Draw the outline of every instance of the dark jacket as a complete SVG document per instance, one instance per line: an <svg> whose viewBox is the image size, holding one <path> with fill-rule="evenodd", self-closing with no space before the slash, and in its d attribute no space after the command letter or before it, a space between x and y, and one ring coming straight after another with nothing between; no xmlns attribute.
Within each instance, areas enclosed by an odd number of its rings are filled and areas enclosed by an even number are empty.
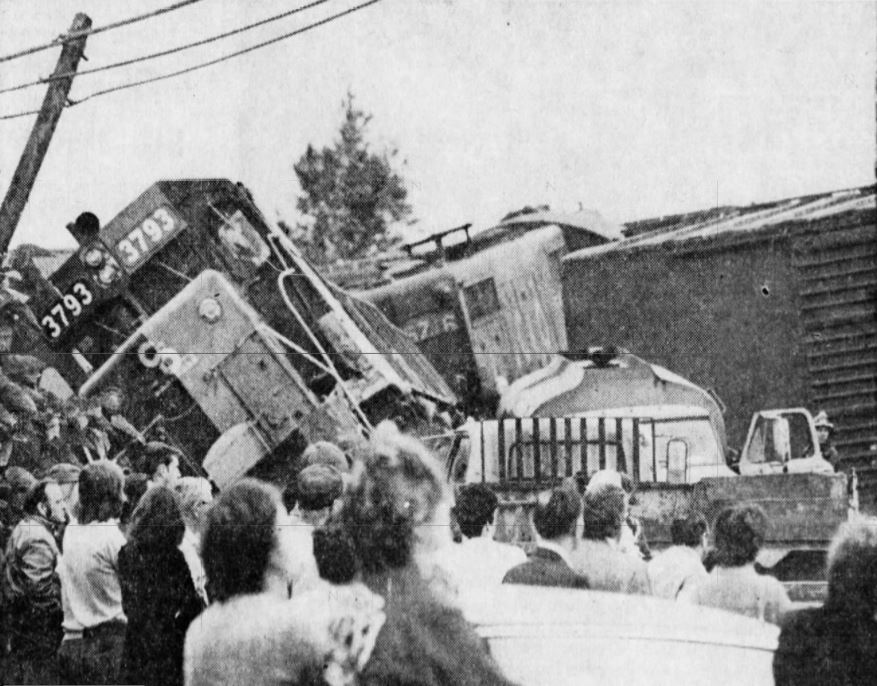
<svg viewBox="0 0 877 686"><path fill-rule="evenodd" d="M408 567L369 575L363 580L370 589L384 598L386 621L378 635L374 649L358 681L361 686L415 686L466 685L506 686L510 685L488 653L485 645L459 611L439 601L414 567Z"/></svg>
<svg viewBox="0 0 877 686"><path fill-rule="evenodd" d="M589 585L587 578L574 572L558 553L544 548L536 548L527 561L509 570L503 579L503 583L588 589Z"/></svg>
<svg viewBox="0 0 877 686"><path fill-rule="evenodd" d="M144 551L134 543L127 543L119 552L119 574L122 592L123 609L128 620L123 657L123 671L125 683L173 685L182 683L182 664L185 635L190 622L202 611L203 605L196 591L183 554L176 548L166 551Z"/></svg>
<svg viewBox="0 0 877 686"><path fill-rule="evenodd" d="M873 684L877 678L877 621L863 613L857 619L848 613L825 607L801 610L789 614L783 624L773 665L776 686L848 686Z"/></svg>

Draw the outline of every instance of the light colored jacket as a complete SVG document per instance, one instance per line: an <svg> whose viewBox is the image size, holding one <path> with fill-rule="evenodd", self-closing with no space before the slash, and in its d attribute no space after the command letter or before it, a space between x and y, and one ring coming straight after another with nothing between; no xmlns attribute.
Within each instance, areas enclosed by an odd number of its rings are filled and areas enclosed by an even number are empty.
<svg viewBox="0 0 877 686"><path fill-rule="evenodd" d="M680 601L728 610L764 621L779 625L783 617L791 608L791 603L783 586L776 578L756 573L753 563L738 567L715 567L703 581L683 590L678 597Z"/></svg>
<svg viewBox="0 0 877 686"><path fill-rule="evenodd" d="M708 576L700 555L697 550L688 546L678 545L669 548L659 554L647 564L652 593L656 596L674 600L683 589L697 583L704 581Z"/></svg>

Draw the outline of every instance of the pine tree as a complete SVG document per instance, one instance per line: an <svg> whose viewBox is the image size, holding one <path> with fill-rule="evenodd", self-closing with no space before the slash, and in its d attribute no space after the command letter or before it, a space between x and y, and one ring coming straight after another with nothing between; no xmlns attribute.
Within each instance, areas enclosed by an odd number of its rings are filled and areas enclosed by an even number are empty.
<svg viewBox="0 0 877 686"><path fill-rule="evenodd" d="M373 153L365 139L365 130L372 117L354 105L354 96L349 93L343 103L344 115L338 137L332 146L316 150L311 144L294 167L302 192L297 201L297 208L303 217L291 231L293 239L311 260L320 264L361 257L376 249L384 249L394 242L388 231L394 223L405 221L411 215L411 207L406 203L407 194L402 177L394 169L392 164L399 152L395 150Z"/></svg>

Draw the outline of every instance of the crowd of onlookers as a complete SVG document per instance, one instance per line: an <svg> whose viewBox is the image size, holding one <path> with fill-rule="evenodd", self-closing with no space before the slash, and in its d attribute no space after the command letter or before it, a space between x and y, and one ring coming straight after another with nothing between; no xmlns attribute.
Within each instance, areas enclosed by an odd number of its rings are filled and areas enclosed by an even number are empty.
<svg viewBox="0 0 877 686"><path fill-rule="evenodd" d="M764 541L765 513L756 506L740 504L720 512L710 532L706 517L694 512L672 523L672 546L653 555L630 511L634 488L624 475L608 470L570 480L540 498L531 512L536 544L528 556L521 547L494 540L498 498L486 484L467 485L453 494L435 457L419 442L386 423L376 429L368 446L349 456L332 443L313 443L300 458L301 469L284 489L246 478L217 494L205 478L180 475L180 454L168 444L148 443L138 450L135 470L127 474L111 459L52 466L39 481L19 468L6 469L4 498L15 517L0 564L2 660L6 683L128 684L508 684L470 622L479 598L502 584L549 586L661 597L679 602L724 609L782 626L774 667L777 684L871 684L877 671L877 524L865 518L842 526L828 554L828 600L820 607L794 611L782 583L757 571L755 560Z"/></svg>

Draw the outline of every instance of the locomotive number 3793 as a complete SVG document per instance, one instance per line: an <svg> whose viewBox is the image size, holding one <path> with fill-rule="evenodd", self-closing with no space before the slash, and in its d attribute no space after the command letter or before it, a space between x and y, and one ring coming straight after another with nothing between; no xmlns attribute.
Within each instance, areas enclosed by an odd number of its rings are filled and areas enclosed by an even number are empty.
<svg viewBox="0 0 877 686"><path fill-rule="evenodd" d="M93 302L94 296L87 283L83 281L77 281L68 288L65 292L49 309L41 319L44 332L52 340L58 339L64 332L72 326L76 319L82 315L86 307Z"/></svg>

